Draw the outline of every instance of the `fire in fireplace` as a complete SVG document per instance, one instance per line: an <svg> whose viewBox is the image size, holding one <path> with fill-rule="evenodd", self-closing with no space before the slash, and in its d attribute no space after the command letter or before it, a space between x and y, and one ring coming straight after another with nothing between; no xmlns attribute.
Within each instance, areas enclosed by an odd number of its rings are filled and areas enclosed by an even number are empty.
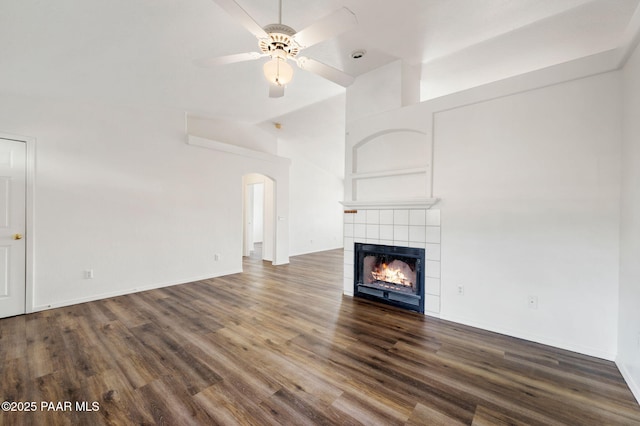
<svg viewBox="0 0 640 426"><path fill-rule="evenodd" d="M354 296L375 300L402 308L424 313L424 269L425 249L416 248L357 243L355 245Z"/></svg>

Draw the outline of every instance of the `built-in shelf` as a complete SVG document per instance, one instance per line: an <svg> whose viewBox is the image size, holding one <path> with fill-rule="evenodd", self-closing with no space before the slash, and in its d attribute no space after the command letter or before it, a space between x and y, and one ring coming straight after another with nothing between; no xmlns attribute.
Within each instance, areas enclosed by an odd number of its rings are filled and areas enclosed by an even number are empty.
<svg viewBox="0 0 640 426"><path fill-rule="evenodd" d="M291 164L291 160L288 158L282 157L268 153L257 151L251 149L225 143L192 135L188 135L187 144L190 145L209 149L259 160L278 163L284 166L287 166Z"/></svg>
<svg viewBox="0 0 640 426"><path fill-rule="evenodd" d="M441 199L437 198L419 198L421 199L401 200L371 201L344 201L340 203L347 209L355 210L360 209L364 210L369 209L430 209Z"/></svg>
<svg viewBox="0 0 640 426"><path fill-rule="evenodd" d="M350 176L353 180L386 177L408 175L412 175L425 174L428 172L428 168L424 167L416 168L396 170L382 171L373 172L353 173Z"/></svg>

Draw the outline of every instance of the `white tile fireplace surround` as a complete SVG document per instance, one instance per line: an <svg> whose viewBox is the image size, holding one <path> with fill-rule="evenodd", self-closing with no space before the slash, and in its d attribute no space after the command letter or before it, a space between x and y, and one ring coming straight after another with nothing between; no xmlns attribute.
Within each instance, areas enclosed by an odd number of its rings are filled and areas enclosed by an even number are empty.
<svg viewBox="0 0 640 426"><path fill-rule="evenodd" d="M424 208L403 208L409 206L351 206L345 203L344 222L344 294L353 296L354 286L354 244L358 242L395 246L425 248L425 315L439 316L440 304L440 210Z"/></svg>

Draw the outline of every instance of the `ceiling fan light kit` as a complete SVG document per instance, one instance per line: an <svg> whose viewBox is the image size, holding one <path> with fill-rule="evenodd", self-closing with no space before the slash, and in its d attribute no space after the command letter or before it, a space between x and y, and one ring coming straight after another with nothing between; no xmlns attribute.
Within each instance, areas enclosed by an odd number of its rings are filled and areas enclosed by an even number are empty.
<svg viewBox="0 0 640 426"><path fill-rule="evenodd" d="M281 86L287 85L293 79L293 68L282 58L275 57L264 64L263 69L265 77L270 84Z"/></svg>
<svg viewBox="0 0 640 426"><path fill-rule="evenodd" d="M356 26L357 22L355 15L348 9L344 7L335 11L306 28L298 32L281 22L261 27L247 13L240 5L233 0L213 0L221 7L247 29L258 38L258 45L261 52L251 52L195 61L198 66L211 67L238 62L253 60L269 56L270 60L264 64L263 69L264 75L270 85L269 90L269 97L280 97L284 95L284 87L293 79L293 69L287 60L291 59L302 69L311 72L342 86L347 87L353 82L354 78L342 71L316 60L304 57L298 57L299 52L305 48L336 36ZM282 15L282 0L279 1L279 22Z"/></svg>
<svg viewBox="0 0 640 426"><path fill-rule="evenodd" d="M298 45L290 38L296 32L289 27L281 24L271 24L264 28L269 33L269 39L263 39L259 40L259 44L260 48L264 54L270 56L271 60L265 63L263 67L263 71L266 79L271 84L279 86L284 86L292 80L293 76L293 68L285 61L289 58L295 58L299 50Z"/></svg>

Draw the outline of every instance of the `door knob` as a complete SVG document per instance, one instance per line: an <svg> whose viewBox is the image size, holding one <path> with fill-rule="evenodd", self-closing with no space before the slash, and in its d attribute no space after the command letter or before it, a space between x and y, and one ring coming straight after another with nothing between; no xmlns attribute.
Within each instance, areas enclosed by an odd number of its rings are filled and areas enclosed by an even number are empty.
<svg viewBox="0 0 640 426"><path fill-rule="evenodd" d="M14 240L21 240L23 237L23 235L19 233L16 233L13 237Z"/></svg>

